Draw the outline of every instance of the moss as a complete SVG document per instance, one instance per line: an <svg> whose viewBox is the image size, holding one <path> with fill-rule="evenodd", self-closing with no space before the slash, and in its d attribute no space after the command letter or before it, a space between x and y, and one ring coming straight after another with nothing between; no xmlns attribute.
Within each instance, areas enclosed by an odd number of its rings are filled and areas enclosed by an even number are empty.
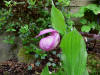
<svg viewBox="0 0 100 75"><path fill-rule="evenodd" d="M27 63L31 63L34 62L35 58L34 60L34 55L30 54L26 54L25 51L25 49L24 48L20 48L20 49L17 56L18 56L18 60L21 62Z"/></svg>

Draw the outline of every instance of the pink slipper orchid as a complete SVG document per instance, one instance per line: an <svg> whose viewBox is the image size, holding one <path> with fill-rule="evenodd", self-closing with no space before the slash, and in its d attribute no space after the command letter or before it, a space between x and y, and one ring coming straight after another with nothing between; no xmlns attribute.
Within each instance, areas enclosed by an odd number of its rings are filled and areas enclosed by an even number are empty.
<svg viewBox="0 0 100 75"><path fill-rule="evenodd" d="M41 39L39 43L40 48L43 50L48 51L52 50L56 48L60 41L60 36L58 32L56 30L52 29L47 29L40 31L39 35L35 36L38 37L44 34L51 32L51 34L50 35L46 37Z"/></svg>

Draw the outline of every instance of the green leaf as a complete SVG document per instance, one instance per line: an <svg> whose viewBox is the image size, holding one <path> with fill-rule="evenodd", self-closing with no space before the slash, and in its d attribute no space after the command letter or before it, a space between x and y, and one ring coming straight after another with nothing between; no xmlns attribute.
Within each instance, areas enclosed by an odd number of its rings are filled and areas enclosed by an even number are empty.
<svg viewBox="0 0 100 75"><path fill-rule="evenodd" d="M55 29L62 34L65 34L66 30L66 26L65 22L64 17L61 11L59 10L54 6L52 6L51 15L51 19L54 30Z"/></svg>
<svg viewBox="0 0 100 75"><path fill-rule="evenodd" d="M59 3L62 3L67 6L70 4L70 0L58 0Z"/></svg>
<svg viewBox="0 0 100 75"><path fill-rule="evenodd" d="M100 5L98 6L95 4L91 4L87 6L87 10L88 9L93 11L95 15L99 15L97 14L100 13Z"/></svg>
<svg viewBox="0 0 100 75"><path fill-rule="evenodd" d="M99 12L100 14L100 6L98 6L95 4L88 4L90 5L86 6L86 8L93 11L96 16Z"/></svg>
<svg viewBox="0 0 100 75"><path fill-rule="evenodd" d="M89 26L84 25L86 26L82 26L81 31L84 32L89 32L91 29L91 27Z"/></svg>
<svg viewBox="0 0 100 75"><path fill-rule="evenodd" d="M74 21L73 21L69 19L67 22L67 24L71 26L74 25Z"/></svg>
<svg viewBox="0 0 100 75"><path fill-rule="evenodd" d="M3 41L6 43L13 44L15 43L15 36L8 36L6 37L5 37Z"/></svg>
<svg viewBox="0 0 100 75"><path fill-rule="evenodd" d="M29 30L29 26L27 25L23 26L21 26L20 31L20 33L24 33L23 34L28 32Z"/></svg>
<svg viewBox="0 0 100 75"><path fill-rule="evenodd" d="M16 29L10 28L5 31L9 32L12 31L16 31Z"/></svg>
<svg viewBox="0 0 100 75"><path fill-rule="evenodd" d="M62 2L64 0L58 0L58 2Z"/></svg>
<svg viewBox="0 0 100 75"><path fill-rule="evenodd" d="M87 23L87 20L86 19L82 19L81 18L80 23L85 24Z"/></svg>
<svg viewBox="0 0 100 75"><path fill-rule="evenodd" d="M41 75L51 75L49 73L48 66L46 66L42 71Z"/></svg>
<svg viewBox="0 0 100 75"><path fill-rule="evenodd" d="M3 1L5 2L5 6L7 6L8 7L11 3L11 1Z"/></svg>
<svg viewBox="0 0 100 75"><path fill-rule="evenodd" d="M67 34L66 33L62 39L60 46L65 57L63 58L66 59L62 61L66 62L65 66L64 67L67 73L67 75L82 75L86 68L87 55L85 42L84 41L82 37L78 32L79 31L75 30L72 31Z"/></svg>
<svg viewBox="0 0 100 75"><path fill-rule="evenodd" d="M92 22L88 24L92 29L98 29L99 27L100 26L96 23L98 22L93 21Z"/></svg>
<svg viewBox="0 0 100 75"><path fill-rule="evenodd" d="M84 75L89 75L87 68L83 74Z"/></svg>
<svg viewBox="0 0 100 75"><path fill-rule="evenodd" d="M76 13L72 14L72 17L77 17L75 18L82 17L84 16L84 12L87 10L86 7L81 7L79 11Z"/></svg>
<svg viewBox="0 0 100 75"><path fill-rule="evenodd" d="M63 71L59 70L58 72L54 73L51 74L53 75L65 75L67 74Z"/></svg>
<svg viewBox="0 0 100 75"><path fill-rule="evenodd" d="M34 4L35 6L36 1L37 0L27 0L29 4L33 6Z"/></svg>
<svg viewBox="0 0 100 75"><path fill-rule="evenodd" d="M32 66L30 64L28 67L28 70L32 70Z"/></svg>
<svg viewBox="0 0 100 75"><path fill-rule="evenodd" d="M82 6L78 12L73 14L72 16L77 18L78 17L83 17L85 13L85 12L90 10L96 15L100 13L100 5L98 6L95 4L90 4L87 6Z"/></svg>

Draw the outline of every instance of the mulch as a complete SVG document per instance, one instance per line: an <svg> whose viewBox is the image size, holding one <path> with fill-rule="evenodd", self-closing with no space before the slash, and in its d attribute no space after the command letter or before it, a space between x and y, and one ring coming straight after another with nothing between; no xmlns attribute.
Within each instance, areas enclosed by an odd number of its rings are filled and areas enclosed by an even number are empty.
<svg viewBox="0 0 100 75"><path fill-rule="evenodd" d="M42 70L47 63L48 61L49 63L49 58L53 58L53 62L54 62L59 66L60 61L60 57L59 59L56 55L54 55L51 53L50 52L48 57L46 57L46 59L41 60L41 62L40 66L37 66L34 64L35 62L31 64L28 64L22 63L18 61L16 60L18 59L11 59L7 61L0 63L0 75L41 75L39 74L43 71ZM90 41L92 42L88 42L87 45L87 49L89 54L95 54L99 59L100 57L100 42L96 41ZM51 71L55 71L53 70L57 71L55 70L57 69L51 66L49 66L49 70ZM58 49L56 52L59 53Z"/></svg>

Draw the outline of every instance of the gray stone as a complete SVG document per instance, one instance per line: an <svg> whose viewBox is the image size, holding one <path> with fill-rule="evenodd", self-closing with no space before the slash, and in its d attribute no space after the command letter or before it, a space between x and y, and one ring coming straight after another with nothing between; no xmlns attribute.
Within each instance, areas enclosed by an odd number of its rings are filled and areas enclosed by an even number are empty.
<svg viewBox="0 0 100 75"><path fill-rule="evenodd" d="M5 43L4 44L4 40L3 42L5 36L8 36L5 34L1 35L0 36L0 62L2 62L13 58L17 58L17 54L19 49L19 45L21 45L17 42L19 42L17 38L16 40L17 40L15 44L13 45Z"/></svg>

